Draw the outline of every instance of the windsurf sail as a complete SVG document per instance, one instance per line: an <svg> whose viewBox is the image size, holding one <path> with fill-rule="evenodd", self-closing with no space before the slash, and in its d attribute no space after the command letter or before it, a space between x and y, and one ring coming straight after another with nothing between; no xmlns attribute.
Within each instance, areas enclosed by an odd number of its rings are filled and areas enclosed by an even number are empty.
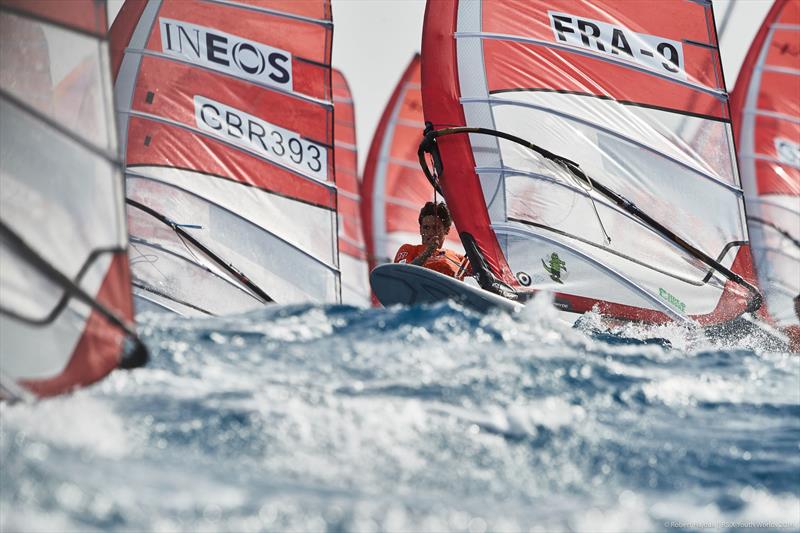
<svg viewBox="0 0 800 533"><path fill-rule="evenodd" d="M758 306L760 296L753 284L742 194L733 149L729 110L710 2L681 0L644 2L513 1L495 2L449 0L428 3L423 30L422 89L425 117L435 131L427 139L439 173L437 177L464 240L473 243L491 277L522 292L545 288L554 292L557 307L580 314L596 307L607 316L652 322L695 320L707 325L728 320ZM680 132L685 120L705 133L700 137Z"/></svg>
<svg viewBox="0 0 800 533"><path fill-rule="evenodd" d="M336 181L338 194L338 241L339 245L342 294L342 303L365 305L369 304L370 292L368 281L367 253L364 240L361 216L361 203L354 104L351 92L345 77L339 70L333 69L334 128Z"/></svg>
<svg viewBox="0 0 800 533"><path fill-rule="evenodd" d="M110 29L119 133L125 157L132 272L137 303L186 314L226 314L250 310L268 303L339 302L340 296L336 196L333 149L333 116L331 66L332 21L329 2L194 0L126 1Z"/></svg>
<svg viewBox="0 0 800 533"><path fill-rule="evenodd" d="M777 0L768 14L755 38L738 77L731 103L743 187L745 195L755 269L766 300L765 313L773 323L800 338L800 319L795 308L795 299L800 297L800 2Z"/></svg>
<svg viewBox="0 0 800 533"><path fill-rule="evenodd" d="M72 2L67 10L62 3L1 0L0 9L0 225L0 397L56 395L96 381L118 366L137 366L146 362L147 352L134 333L130 274L128 266L123 183L118 157L111 98L105 3L89 0Z"/></svg>
<svg viewBox="0 0 800 533"><path fill-rule="evenodd" d="M370 265L370 270L378 264L392 261L399 247L404 243L420 243L418 216L425 202L433 200L433 189L420 170L417 160L417 149L422 138L421 132L424 126L420 85L420 56L416 53L402 75L383 113L374 135L365 166L362 188L365 201L361 206ZM454 225L447 237L445 247L464 252Z"/></svg>

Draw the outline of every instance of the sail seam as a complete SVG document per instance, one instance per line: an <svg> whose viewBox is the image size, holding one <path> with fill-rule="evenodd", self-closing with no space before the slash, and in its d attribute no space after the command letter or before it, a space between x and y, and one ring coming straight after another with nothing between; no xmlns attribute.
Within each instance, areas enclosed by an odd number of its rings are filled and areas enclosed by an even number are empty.
<svg viewBox="0 0 800 533"><path fill-rule="evenodd" d="M678 109L633 101L623 100L619 100L610 96L578 91L558 89L540 88L520 88L498 89L491 91L489 95L517 92L538 92L574 95L595 98L602 100L613 101L625 106L639 107L672 113L680 115L704 119L724 123L731 123L730 119Z"/></svg>
<svg viewBox="0 0 800 533"><path fill-rule="evenodd" d="M396 158L388 157L382 157L381 160L387 162L392 165L400 166L406 168L417 170L419 167L417 163L413 163L409 161Z"/></svg>
<svg viewBox="0 0 800 533"><path fill-rule="evenodd" d="M257 6L244 4L230 0L204 0L205 2L223 5L234 8L261 13L269 15L291 19L315 24L327 27L332 27L334 22L324 19L318 19L314 18Z"/></svg>
<svg viewBox="0 0 800 533"><path fill-rule="evenodd" d="M574 47L551 42L539 39L503 34L484 32L457 32L453 35L457 38L471 38L488 39L529 44L563 51L632 69L642 73L663 79L669 82L684 86L691 89L708 94L724 102L728 97L726 92L714 89L699 84L681 80L626 61L608 57Z"/></svg>
<svg viewBox="0 0 800 533"><path fill-rule="evenodd" d="M360 251L365 251L365 246L361 242L354 240L350 238L345 235L339 235L338 238L348 244L356 248Z"/></svg>
<svg viewBox="0 0 800 533"><path fill-rule="evenodd" d="M340 148L344 149L348 151L355 152L357 148L355 144L348 143L341 141L334 141L334 142L333 146L336 148Z"/></svg>
<svg viewBox="0 0 800 533"><path fill-rule="evenodd" d="M337 179L339 175L342 175L358 179L359 177L357 173L354 168L345 168L341 167L336 169L336 171ZM338 187L337 190L341 190Z"/></svg>
<svg viewBox="0 0 800 533"><path fill-rule="evenodd" d="M50 324L55 321L74 296L69 291L65 290L64 294L50 311L41 318L30 318L12 311L4 306L0 305L0 314L4 314L11 317L31 325L40 326L44 326ZM86 259L72 280L75 285L80 286L81 281L85 275L101 256L105 254L109 254L126 253L126 247L106 247L91 250ZM57 281L44 274L43 275L51 282L60 286Z"/></svg>
<svg viewBox="0 0 800 533"><path fill-rule="evenodd" d="M770 156L758 153L751 153L742 153L738 156L742 159L751 159L773 163L788 167L800 170L800 165L789 163Z"/></svg>
<svg viewBox="0 0 800 533"><path fill-rule="evenodd" d="M337 191L339 195L354 201L360 201L361 197L360 195L352 193L348 191L345 191L341 189Z"/></svg>
<svg viewBox="0 0 800 533"><path fill-rule="evenodd" d="M260 87L261 88L298 99L319 105L328 109L333 109L333 102L300 93L283 89L267 84L259 83L255 81L238 77L231 74L210 68L179 57L147 49L131 48L126 48L125 53L135 54L153 57L167 61L180 63L198 69Z"/></svg>
<svg viewBox="0 0 800 533"><path fill-rule="evenodd" d="M396 125L408 127L423 130L425 126L423 122L420 122L407 119L398 119L392 124Z"/></svg>
<svg viewBox="0 0 800 533"><path fill-rule="evenodd" d="M756 250L769 252L778 255L780 255L790 260L795 261L800 260L800 258L796 255L792 255L781 248L777 248L773 246L761 245L751 245L751 249Z"/></svg>
<svg viewBox="0 0 800 533"><path fill-rule="evenodd" d="M399 197L395 197L383 195L375 195L376 199L383 200L384 203L396 205L396 206L414 210L420 209L418 205Z"/></svg>
<svg viewBox="0 0 800 533"><path fill-rule="evenodd" d="M684 39L680 42L687 44L708 49L714 50L718 50L718 47L712 44L708 43L701 42L688 39Z"/></svg>
<svg viewBox="0 0 800 533"><path fill-rule="evenodd" d="M321 186L332 191L336 189L335 184L322 181L306 175L292 168L266 158L255 152L230 141L189 125L163 117L133 110L125 110L117 109L118 113L124 114L183 129L199 136L217 141L226 145L236 150L247 154L270 165L287 171L310 182ZM321 143L317 143L330 149L332 147ZM303 137L302 138L316 143L314 140Z"/></svg>
<svg viewBox="0 0 800 533"><path fill-rule="evenodd" d="M800 124L800 116L796 117L777 112L760 109L756 108L747 107L743 109L743 113L752 115L768 117L793 123Z"/></svg>
<svg viewBox="0 0 800 533"><path fill-rule="evenodd" d="M678 165L717 184L737 193L742 195L742 189L731 184L726 183L720 179L690 165L643 143L610 129L573 115L550 108L530 103L515 100L495 99L491 98L485 101L495 105L509 105L529 108L548 113L585 125L602 132L625 141L632 145L643 149ZM462 98L462 102L467 103L473 103L479 101L478 99L466 98Z"/></svg>
<svg viewBox="0 0 800 533"><path fill-rule="evenodd" d="M45 126L57 132L69 140L77 144L89 152L103 159L108 162L113 166L119 168L120 163L116 156L110 151L104 149L94 144L77 133L18 98L4 89L0 88L0 100L5 100L28 116Z"/></svg>
<svg viewBox="0 0 800 533"><path fill-rule="evenodd" d="M362 221L366 224L371 222L373 257L386 257L384 251L389 241L386 217L386 205L382 200L385 196L392 147L397 129L391 126L398 120L402 106L406 99L412 85L420 86L407 80L412 76L411 66L419 61L416 55L406 68L387 105L388 119L385 124L382 138L378 146L377 157L372 178L373 191L371 221Z"/></svg>
<svg viewBox="0 0 800 533"><path fill-rule="evenodd" d="M592 199L604 206L625 217L650 231L652 230L643 222L612 203L602 196L594 197L586 190L564 182L554 177L543 174L520 170L509 167L498 168L484 167L478 167L475 169L478 174L483 173L497 173L504 174L508 177L518 176L547 182L567 189L583 196L588 200Z"/></svg>
<svg viewBox="0 0 800 533"><path fill-rule="evenodd" d="M135 279L131 283L132 287L136 288L142 291L160 296L168 300L210 316L215 316L214 313L169 294L139 279ZM144 298L163 308L166 308L166 306L142 295L137 294L138 297ZM171 309L168 309L172 312L177 312Z"/></svg>
<svg viewBox="0 0 800 533"><path fill-rule="evenodd" d="M759 203L764 204L770 207L786 211L790 214L800 217L800 212L797 211L789 207L771 201L762 196L745 196L745 200L747 204L754 203ZM798 197L794 195L785 194L779 196L788 196L794 198Z"/></svg>
<svg viewBox="0 0 800 533"><path fill-rule="evenodd" d="M656 267L651 264L644 262L626 254L601 245L592 241L562 230L543 224L514 217L509 217L509 221L515 222L549 231L565 237L570 238L624 259L648 269L691 285L700 287L706 285L714 273L714 269L708 269L700 280L692 280ZM717 259L718 263L723 258L732 247L747 244L743 241L733 241L725 245L722 252Z"/></svg>
<svg viewBox="0 0 800 533"><path fill-rule="evenodd" d="M502 233L515 234L522 236L527 236L532 235L536 238L567 249L591 263L600 269L605 271L624 283L649 300L660 310L675 319L683 321L690 321L690 319L676 312L659 299L653 294L626 276L596 260L587 254L569 244L554 240L542 235L523 230L513 226L501 224L493 224L491 228L498 230Z"/></svg>
<svg viewBox="0 0 800 533"><path fill-rule="evenodd" d="M3 2L0 2L0 12L5 12L21 18L27 19L72 33L88 37L96 41L107 42L108 38L107 33L94 33L86 29L71 25L59 23L59 22L40 15L16 8Z"/></svg>
<svg viewBox="0 0 800 533"><path fill-rule="evenodd" d="M188 257L157 243L149 241L143 238L132 235L130 239L132 247L136 249L140 256L145 257L136 246L140 246L152 248L186 262L196 267L201 269L206 273L213 276L223 282L256 299L252 293L246 290L240 285L229 278L221 275L216 271L197 261L192 258ZM130 257L130 262L132 266L138 263L134 257ZM152 266L153 262L144 259L142 262ZM179 303L185 303L181 301L175 300ZM181 243L185 245L182 240Z"/></svg>
<svg viewBox="0 0 800 533"><path fill-rule="evenodd" d="M325 261L314 256L305 250L294 244L257 223L240 215L231 209L207 198L199 195L180 186L160 180L156 178L143 175L137 175L136 177L140 179L151 180L172 188L177 189L216 207L226 212L252 226L259 228L273 237L289 246L325 268L333 272L339 272L338 268L328 265ZM129 198L125 200L133 201ZM149 206L145 206L151 209Z"/></svg>
<svg viewBox="0 0 800 533"><path fill-rule="evenodd" d="M171 183L160 179L156 176L152 176L133 170L137 168L161 168L186 172L190 172L217 179L219 179L240 185L253 188L263 192L311 206L329 211L333 211L334 207L319 204L285 194L257 185L237 180L229 177L201 171L192 168L184 167L149 164L137 164L126 167L125 174L146 179L150 179L171 185Z"/></svg>
<svg viewBox="0 0 800 533"><path fill-rule="evenodd" d="M754 70L760 70L766 72L771 72L785 74L793 76L800 76L800 69L796 69L785 67L774 66L764 64L755 67Z"/></svg>
<svg viewBox="0 0 800 533"><path fill-rule="evenodd" d="M772 289L776 289L781 292L785 295L792 297L796 296L797 293L795 291L792 287L788 287L782 280L772 277L766 276L768 283Z"/></svg>

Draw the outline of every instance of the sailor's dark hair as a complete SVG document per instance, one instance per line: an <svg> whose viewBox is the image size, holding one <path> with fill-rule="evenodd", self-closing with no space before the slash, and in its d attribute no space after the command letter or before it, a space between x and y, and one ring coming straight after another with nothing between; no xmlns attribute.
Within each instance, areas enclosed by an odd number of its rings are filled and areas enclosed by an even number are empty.
<svg viewBox="0 0 800 533"><path fill-rule="evenodd" d="M446 232L449 231L450 227L452 224L452 220L448 207L442 202L436 203L428 201L422 208L417 221L421 224L424 217L429 216L435 216L439 218Z"/></svg>

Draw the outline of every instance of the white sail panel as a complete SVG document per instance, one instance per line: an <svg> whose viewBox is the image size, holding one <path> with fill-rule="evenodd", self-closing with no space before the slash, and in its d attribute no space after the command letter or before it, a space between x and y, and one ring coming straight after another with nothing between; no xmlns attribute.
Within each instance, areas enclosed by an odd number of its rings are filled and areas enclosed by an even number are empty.
<svg viewBox="0 0 800 533"><path fill-rule="evenodd" d="M146 300L173 298L175 303L161 307L219 314L252 309L253 303L340 302L336 191L333 164L333 115L330 55L332 28L329 2L281 3L258 1L249 3L154 0L144 3L126 2L111 30L119 119L125 152L130 212L141 211L130 231L144 257L134 258L137 292ZM169 277L160 271L157 262L145 260L148 253L169 264ZM182 263L186 269L185 279L176 278ZM214 297L194 293L199 290L214 291ZM208 275L206 282L187 282Z"/></svg>
<svg viewBox="0 0 800 533"><path fill-rule="evenodd" d="M607 315L638 320L695 319L706 324L731 319L757 303L758 295L750 281L748 237L725 92L710 5L678 1L626 3L602 2L469 2L456 0L428 5L423 41L423 98L426 117L438 131L461 126L488 132L448 133L436 140L443 167L439 179L460 230L473 238L496 278L524 292L548 288L574 312L583 312L598 304ZM570 252L574 270L588 277L573 276L554 287L543 259Z"/></svg>
<svg viewBox="0 0 800 533"><path fill-rule="evenodd" d="M753 42L740 72L732 102L737 137L739 161L746 198L749 225L753 243L753 261L766 302L761 316L789 334L796 347L800 345L800 318L796 310L796 299L800 298L800 57L797 44L800 39L800 5L794 1L776 0Z"/></svg>
<svg viewBox="0 0 800 533"><path fill-rule="evenodd" d="M0 221L0 381L3 389L27 390L41 396L59 394L100 379L118 365L144 364L146 352L133 331L130 276L127 262L123 183L118 161L112 111L104 3L77 0L68 12L32 2L4 2L0 4Z"/></svg>

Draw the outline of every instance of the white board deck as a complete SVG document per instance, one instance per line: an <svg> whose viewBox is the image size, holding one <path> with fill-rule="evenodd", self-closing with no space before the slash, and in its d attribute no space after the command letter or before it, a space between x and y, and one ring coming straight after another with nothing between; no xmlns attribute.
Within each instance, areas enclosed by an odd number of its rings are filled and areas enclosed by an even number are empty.
<svg viewBox="0 0 800 533"><path fill-rule="evenodd" d="M385 307L396 304L415 305L452 300L482 312L497 308L509 311L516 311L522 309L523 305L429 269L414 265L391 263L377 266L370 274L370 281L374 294Z"/></svg>

